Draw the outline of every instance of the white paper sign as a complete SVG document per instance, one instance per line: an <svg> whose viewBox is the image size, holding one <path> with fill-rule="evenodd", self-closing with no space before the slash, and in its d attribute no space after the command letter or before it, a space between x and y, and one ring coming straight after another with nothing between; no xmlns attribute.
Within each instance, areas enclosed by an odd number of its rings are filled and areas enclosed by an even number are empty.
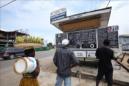
<svg viewBox="0 0 129 86"><path fill-rule="evenodd" d="M75 58L76 57L86 57L86 51L74 51Z"/></svg>
<svg viewBox="0 0 129 86"><path fill-rule="evenodd" d="M96 58L95 53L97 52L95 51L87 51L87 57L89 57Z"/></svg>

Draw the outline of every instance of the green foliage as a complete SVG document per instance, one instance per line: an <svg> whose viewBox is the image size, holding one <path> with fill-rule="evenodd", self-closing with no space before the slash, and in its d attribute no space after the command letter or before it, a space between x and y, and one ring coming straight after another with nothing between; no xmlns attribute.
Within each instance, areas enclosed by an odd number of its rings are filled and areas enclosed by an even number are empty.
<svg viewBox="0 0 129 86"><path fill-rule="evenodd" d="M53 48L54 47L52 43L48 43L47 45L49 48Z"/></svg>
<svg viewBox="0 0 129 86"><path fill-rule="evenodd" d="M43 44L43 39L39 37L29 36L20 36L16 37L16 42L17 44L22 43L34 43Z"/></svg>

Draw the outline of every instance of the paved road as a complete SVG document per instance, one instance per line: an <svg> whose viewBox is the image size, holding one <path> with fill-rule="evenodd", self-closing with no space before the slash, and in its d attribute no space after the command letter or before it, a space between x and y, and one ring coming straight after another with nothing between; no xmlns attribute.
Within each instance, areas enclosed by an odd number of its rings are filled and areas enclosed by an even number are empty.
<svg viewBox="0 0 129 86"><path fill-rule="evenodd" d="M14 73L13 68L13 63L14 63L16 59L12 60L1 60L0 63L0 86L18 86L19 84L20 78L21 80L21 75L18 75ZM39 59L41 67L42 70L46 70L47 73L47 70L51 72L53 70L55 70L53 66L54 65L48 64L53 60L45 60L47 59L51 59L53 57L55 50L52 50L48 51L36 52L36 57ZM49 77L48 80L49 78L53 79L54 83L55 81L55 77L54 79L49 75L47 76ZM51 85L41 85L44 86L53 86L53 84ZM39 77L42 78L42 77L43 76L43 77L47 75L41 74L43 75L41 76ZM45 78L41 80L43 80L43 81L47 79ZM40 81L43 83L45 82ZM48 82L50 82L49 79ZM122 73L121 75L123 76ZM95 85L95 80L94 83ZM88 71L90 71L89 69ZM91 81L90 83L92 83ZM82 86L84 86L83 84ZM90 84L89 86L91 86ZM49 69L50 68L52 69Z"/></svg>
<svg viewBox="0 0 129 86"><path fill-rule="evenodd" d="M21 76L22 75L16 75L13 70L13 63L14 63L16 59L12 60L0 60L0 86L18 86ZM41 58L53 57L55 50L49 50L51 51L46 51L36 52L36 59L37 57L40 61Z"/></svg>

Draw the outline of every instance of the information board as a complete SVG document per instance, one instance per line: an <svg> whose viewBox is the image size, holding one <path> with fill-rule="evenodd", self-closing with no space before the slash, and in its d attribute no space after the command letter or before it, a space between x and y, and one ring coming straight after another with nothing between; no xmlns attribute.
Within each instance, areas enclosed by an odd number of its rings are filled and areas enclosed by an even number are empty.
<svg viewBox="0 0 129 86"><path fill-rule="evenodd" d="M65 33L59 34L57 34L56 39L56 41L57 45L61 44L61 41L66 38L68 38L70 42L70 47L75 48L81 48L79 47L84 48L97 48L97 43L98 45L98 47L102 47L103 46L103 42L105 39L109 39L110 41L110 47L113 48L118 48L118 26L109 26L111 27L99 28L99 29L83 30L77 31Z"/></svg>
<svg viewBox="0 0 129 86"><path fill-rule="evenodd" d="M85 48L96 48L96 30L86 30L81 32L82 34L81 33L81 38L80 38L82 42L82 47Z"/></svg>
<svg viewBox="0 0 129 86"><path fill-rule="evenodd" d="M98 42L98 47L102 47L103 46L103 42L105 39L109 39L108 38L107 28L101 28L103 29L99 29L97 30L98 34L98 40L97 38Z"/></svg>
<svg viewBox="0 0 129 86"><path fill-rule="evenodd" d="M118 26L112 26L107 28L108 32L108 38L110 41L110 47L114 48L118 48L119 47L118 40Z"/></svg>
<svg viewBox="0 0 129 86"><path fill-rule="evenodd" d="M66 8L63 8L52 12L50 16L50 20L51 22L65 18L66 18Z"/></svg>
<svg viewBox="0 0 129 86"><path fill-rule="evenodd" d="M79 31L73 32L68 33L68 38L70 41L70 45L74 47L79 47L79 46L83 48L96 48L96 30L83 30Z"/></svg>
<svg viewBox="0 0 129 86"><path fill-rule="evenodd" d="M81 37L80 31L78 32L74 32L68 33L68 38L70 41L70 46L73 47L80 47L81 45L81 41L80 37Z"/></svg>
<svg viewBox="0 0 129 86"><path fill-rule="evenodd" d="M98 29L97 33L98 31L98 47L102 47L103 46L103 42L105 39L109 39L110 41L110 47L113 48L118 48L118 26L112 26L110 27Z"/></svg>

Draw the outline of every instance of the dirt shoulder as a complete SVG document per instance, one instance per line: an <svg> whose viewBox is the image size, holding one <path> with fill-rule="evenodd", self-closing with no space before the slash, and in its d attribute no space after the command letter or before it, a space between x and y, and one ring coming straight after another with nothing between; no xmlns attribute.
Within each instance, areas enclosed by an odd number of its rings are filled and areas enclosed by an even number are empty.
<svg viewBox="0 0 129 86"><path fill-rule="evenodd" d="M41 44L31 43L19 43L21 44L16 44L13 46L17 47L22 48L30 46L36 47L34 48L42 47L42 45Z"/></svg>

